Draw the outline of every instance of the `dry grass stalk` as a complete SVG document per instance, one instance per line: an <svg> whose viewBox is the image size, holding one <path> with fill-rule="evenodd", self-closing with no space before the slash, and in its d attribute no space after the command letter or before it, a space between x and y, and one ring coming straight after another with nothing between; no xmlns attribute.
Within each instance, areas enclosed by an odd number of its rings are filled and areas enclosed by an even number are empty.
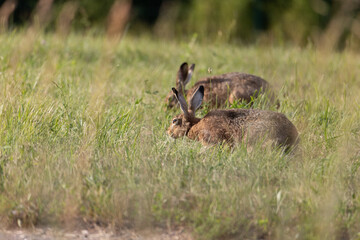
<svg viewBox="0 0 360 240"><path fill-rule="evenodd" d="M0 32L2 32L6 31L8 27L8 23L10 15L12 14L15 9L17 5L17 0L6 0L2 5L0 9Z"/></svg>
<svg viewBox="0 0 360 240"><path fill-rule="evenodd" d="M111 38L118 38L122 36L125 30L126 25L129 19L131 10L132 2L131 0L130 1L124 0L126 1L116 0L112 6L108 16L107 29L107 36Z"/></svg>
<svg viewBox="0 0 360 240"><path fill-rule="evenodd" d="M331 20L321 37L319 43L319 47L322 49L334 50L339 44L343 35L347 29L350 29L353 23L352 12L359 7L360 1L356 0L345 0L339 2L340 6L339 10Z"/></svg>
<svg viewBox="0 0 360 240"><path fill-rule="evenodd" d="M65 3L59 15L57 20L56 31L61 35L68 35L70 31L71 25L72 22L78 9L78 4L75 2L73 1L69 1Z"/></svg>
<svg viewBox="0 0 360 240"><path fill-rule="evenodd" d="M159 16L154 27L154 30L155 34L161 37L173 38L175 35L175 31L174 26L176 25L175 22L176 21L179 14L179 7L177 3L168 1L164 1L161 7Z"/></svg>
<svg viewBox="0 0 360 240"><path fill-rule="evenodd" d="M35 9L33 20L33 25L32 27L37 29L45 27L49 21L51 16L51 10L53 2L53 0L39 0Z"/></svg>

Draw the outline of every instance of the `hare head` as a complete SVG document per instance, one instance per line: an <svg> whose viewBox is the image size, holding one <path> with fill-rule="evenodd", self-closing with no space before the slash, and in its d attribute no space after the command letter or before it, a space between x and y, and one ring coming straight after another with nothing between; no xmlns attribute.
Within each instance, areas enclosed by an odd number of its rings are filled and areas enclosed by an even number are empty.
<svg viewBox="0 0 360 240"><path fill-rule="evenodd" d="M175 101L179 102L182 113L173 118L170 126L168 130L169 135L174 138L178 138L187 135L191 127L200 121L200 119L195 117L195 112L200 106L202 102L204 95L204 88L201 84L192 96L190 100L190 105L189 107L182 93L174 88L171 89L174 95Z"/></svg>
<svg viewBox="0 0 360 240"><path fill-rule="evenodd" d="M176 82L176 90L186 96L187 91L185 89L186 84L191 80L192 75L195 68L195 64L191 64L190 69L188 65L185 61L180 67L177 73ZM168 108L172 108L176 106L178 102L172 91L170 91L166 98L166 103Z"/></svg>

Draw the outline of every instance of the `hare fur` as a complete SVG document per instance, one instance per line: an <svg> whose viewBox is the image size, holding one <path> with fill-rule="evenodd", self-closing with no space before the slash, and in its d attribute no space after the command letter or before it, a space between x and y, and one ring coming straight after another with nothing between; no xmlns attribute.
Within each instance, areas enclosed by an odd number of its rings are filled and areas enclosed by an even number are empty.
<svg viewBox="0 0 360 240"><path fill-rule="evenodd" d="M185 89L186 84L190 81L196 64L192 64L189 68L187 63L183 63L178 70L176 81L176 87L177 91L183 93L188 100L194 93L201 84L204 88L204 97L203 101L209 104L210 107L219 107L225 105L227 101L231 104L237 100L245 100L246 102L250 102L252 98L256 98L260 93L269 92L270 98L273 98L268 82L260 77L251 74L235 72L212 76L200 79L193 87L188 90ZM170 92L166 98L166 103L169 109L177 105L177 101L172 92Z"/></svg>
<svg viewBox="0 0 360 240"><path fill-rule="evenodd" d="M259 141L269 142L273 145L286 147L288 149L296 144L298 137L298 133L296 128L288 118L284 114L266 110L246 109L238 109L216 110L211 111L201 119L195 116L195 111L200 107L204 94L204 87L200 85L193 95L190 100L190 106L188 107L184 97L177 90L173 88L174 96L179 102L183 113L173 118L171 126L168 129L168 133L171 137L176 138L186 136L191 139L200 141L205 145L211 145L225 142L231 145L238 143L244 143L252 145Z"/></svg>

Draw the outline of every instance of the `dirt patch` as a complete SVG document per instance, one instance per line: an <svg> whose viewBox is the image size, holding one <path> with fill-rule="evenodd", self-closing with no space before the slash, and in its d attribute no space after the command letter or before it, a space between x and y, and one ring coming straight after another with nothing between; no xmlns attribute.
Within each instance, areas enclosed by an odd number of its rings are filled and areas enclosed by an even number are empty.
<svg viewBox="0 0 360 240"><path fill-rule="evenodd" d="M109 231L101 229L91 230L80 230L68 232L67 231L49 228L38 228L30 230L0 230L0 239L13 240L81 240L126 240L194 240L190 233L182 229L174 231L166 231L162 229L150 229L143 231L124 230L116 233Z"/></svg>

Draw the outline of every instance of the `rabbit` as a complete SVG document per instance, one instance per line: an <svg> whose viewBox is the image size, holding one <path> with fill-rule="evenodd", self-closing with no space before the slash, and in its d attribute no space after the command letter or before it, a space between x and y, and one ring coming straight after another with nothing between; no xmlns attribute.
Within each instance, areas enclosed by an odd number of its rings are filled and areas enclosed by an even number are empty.
<svg viewBox="0 0 360 240"><path fill-rule="evenodd" d="M189 108L183 95L173 87L172 90L175 97L179 103L182 113L173 118L172 122L167 132L170 137L177 138L186 136L191 139L200 141L204 145L212 145L222 143L226 143L233 147L237 143L244 143L252 145L260 140L267 140L263 143L270 141L271 145L282 146L289 150L293 146L297 144L298 138L298 132L296 128L288 118L284 114L266 110L248 109L232 109L212 110L202 118L198 118L194 115L196 111L201 105L204 97L205 87L200 85L191 97L189 101L190 105Z"/></svg>
<svg viewBox="0 0 360 240"><path fill-rule="evenodd" d="M188 90L184 88L191 79L196 64L192 64L189 68L187 63L185 61L180 67L177 74L176 83L176 89L188 98L193 95L196 89L201 85L204 87L204 102L208 103L210 107L214 108L224 106L227 101L231 104L237 100L244 100L249 103L253 97L257 97L261 93L268 91L271 102L274 98L267 81L259 77L250 74L234 72L204 78L199 80L193 87ZM171 90L166 99L166 104L168 109L172 108L177 105L177 101Z"/></svg>

